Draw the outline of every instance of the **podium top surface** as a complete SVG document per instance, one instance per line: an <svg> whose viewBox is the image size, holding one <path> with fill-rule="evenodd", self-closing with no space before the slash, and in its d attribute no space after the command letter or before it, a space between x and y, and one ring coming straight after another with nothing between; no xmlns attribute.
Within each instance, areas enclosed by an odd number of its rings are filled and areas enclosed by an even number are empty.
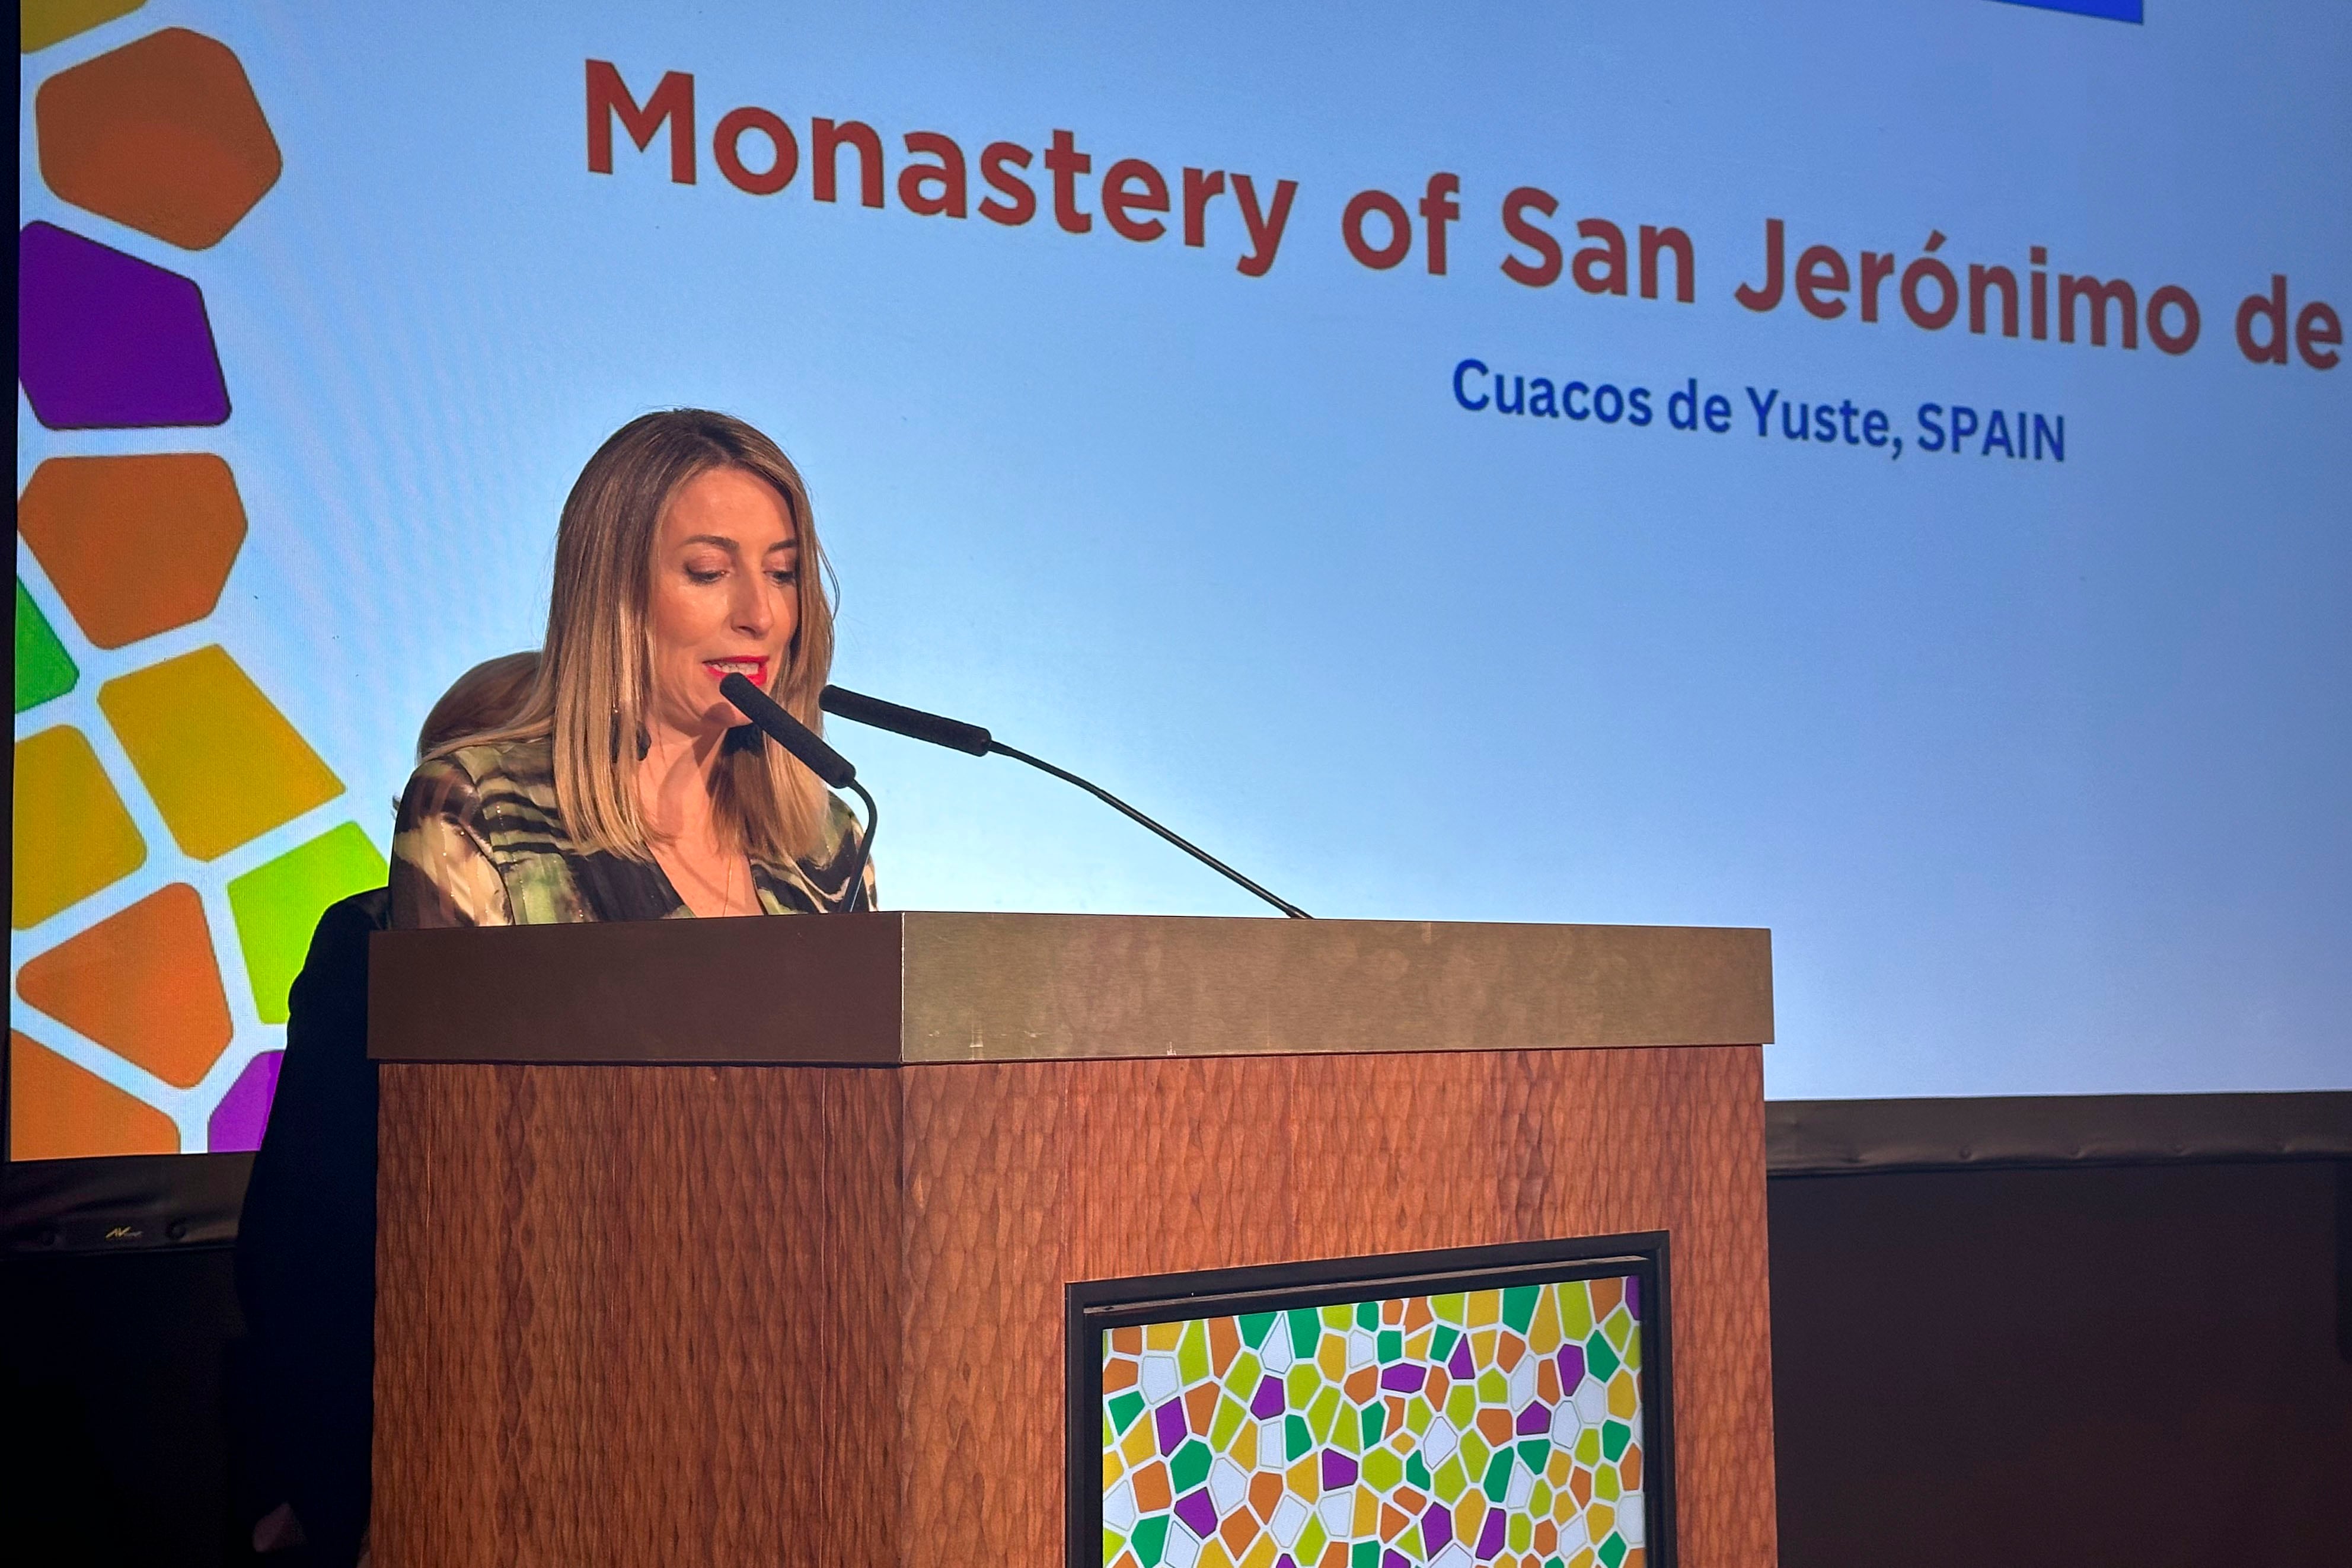
<svg viewBox="0 0 2352 1568"><path fill-rule="evenodd" d="M1773 1033L1769 932L1764 929L896 912L877 914L380 932L371 946L370 1055L383 1061L902 1064L1086 1058L1764 1044Z"/></svg>

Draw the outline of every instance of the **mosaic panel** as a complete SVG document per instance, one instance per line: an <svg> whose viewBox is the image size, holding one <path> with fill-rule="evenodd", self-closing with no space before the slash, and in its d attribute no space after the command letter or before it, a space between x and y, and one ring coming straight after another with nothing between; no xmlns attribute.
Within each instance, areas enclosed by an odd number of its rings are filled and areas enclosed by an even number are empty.
<svg viewBox="0 0 2352 1568"><path fill-rule="evenodd" d="M227 460L189 450L84 452L48 433L222 425L232 408L200 281L139 254L149 238L194 252L226 242L280 176L282 155L244 67L228 45L178 26L149 31L137 0L27 0L19 17L25 52L112 26L120 40L85 57L27 67L20 89L33 110L19 184L19 449L37 463L19 496L15 763L10 1129L17 1159L252 1148L258 1143L278 1075L287 991L323 905L383 876L383 858L362 828L329 808L345 795L341 779L225 647L152 648L149 641L214 617L247 536L248 519ZM76 232L63 203L128 226L124 250Z"/></svg>
<svg viewBox="0 0 2352 1568"><path fill-rule="evenodd" d="M1102 1333L1103 1563L1113 1568L1638 1568L1646 1561L1638 1279L1614 1277L1113 1328Z"/></svg>

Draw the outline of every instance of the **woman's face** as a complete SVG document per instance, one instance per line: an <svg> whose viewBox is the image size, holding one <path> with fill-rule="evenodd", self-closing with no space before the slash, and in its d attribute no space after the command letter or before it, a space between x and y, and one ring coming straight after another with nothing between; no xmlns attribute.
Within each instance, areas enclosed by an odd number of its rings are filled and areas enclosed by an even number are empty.
<svg viewBox="0 0 2352 1568"><path fill-rule="evenodd" d="M742 716L719 694L719 684L727 674L740 672L763 692L769 689L797 629L799 560L797 533L780 495L763 480L742 469L724 467L704 472L676 492L659 522L647 616L652 649L652 708L647 723L687 733L703 733L744 723Z"/></svg>

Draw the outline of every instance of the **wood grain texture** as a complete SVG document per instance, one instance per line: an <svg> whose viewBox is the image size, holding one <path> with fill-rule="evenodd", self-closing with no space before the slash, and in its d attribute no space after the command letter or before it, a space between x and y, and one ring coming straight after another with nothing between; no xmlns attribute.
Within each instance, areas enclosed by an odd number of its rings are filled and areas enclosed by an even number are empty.
<svg viewBox="0 0 2352 1568"><path fill-rule="evenodd" d="M884 1069L406 1065L383 1071L375 1550L383 1564L1009 1563L1054 1568L1062 1552L1062 1289L1068 1281L1650 1229L1672 1233L1679 1543L1690 1568L1770 1563L1775 1552L1759 1053L1754 1047L1032 1061Z"/></svg>
<svg viewBox="0 0 2352 1568"><path fill-rule="evenodd" d="M1671 1232L1679 1542L1688 1568L1769 1564L1775 1554L1760 1066L1755 1048L1213 1059L907 1069L905 1511L912 1563L927 1540L972 1542L955 1561L1047 1565L1060 1561L1062 1490L1062 1287L1065 1281L1653 1229Z"/></svg>
<svg viewBox="0 0 2352 1568"><path fill-rule="evenodd" d="M388 1065L382 1072L374 1552L378 1564L888 1563L894 1487L888 1467L895 1368L898 1097L889 1075L843 1070Z"/></svg>

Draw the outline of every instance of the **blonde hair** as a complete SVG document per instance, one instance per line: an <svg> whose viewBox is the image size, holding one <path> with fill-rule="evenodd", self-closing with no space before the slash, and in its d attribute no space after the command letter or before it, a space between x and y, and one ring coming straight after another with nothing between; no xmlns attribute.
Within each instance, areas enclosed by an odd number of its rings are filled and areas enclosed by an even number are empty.
<svg viewBox="0 0 2352 1568"><path fill-rule="evenodd" d="M611 435L584 466L566 499L559 524L546 639L534 680L512 719L499 728L443 745L440 755L467 744L551 737L557 801L571 838L583 850L650 861L649 836L635 786L639 743L650 698L650 637L647 611L660 518L682 486L716 468L738 468L767 483L780 496L795 529L799 562L797 629L768 693L803 724L821 728L818 695L827 680L834 646L833 578L819 544L804 483L793 463L771 438L738 418L705 410L676 409L640 416ZM725 743L713 777L715 818L748 854L779 864L811 858L824 847L829 796L814 775L772 747Z"/></svg>

